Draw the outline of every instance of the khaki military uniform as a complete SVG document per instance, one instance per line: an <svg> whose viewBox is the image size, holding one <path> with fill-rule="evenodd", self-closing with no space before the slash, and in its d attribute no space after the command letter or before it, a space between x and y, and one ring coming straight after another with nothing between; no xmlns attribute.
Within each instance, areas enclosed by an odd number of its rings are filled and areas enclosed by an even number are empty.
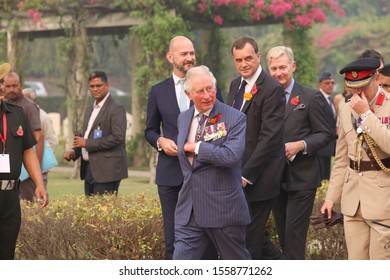
<svg viewBox="0 0 390 280"><path fill-rule="evenodd" d="M358 135L356 121L360 117L351 108L347 102L340 113L340 128L338 141L336 147L336 156L328 191L326 198L341 206L341 210L344 215L345 234L350 259L390 259L390 172L383 171L376 162L366 143ZM375 150L378 158L382 160L383 166L390 167L390 94L385 94L381 105L376 105L376 97L371 106L374 112L369 114L361 124L362 133L365 133L372 138L375 143ZM361 159L359 164L359 154Z"/></svg>

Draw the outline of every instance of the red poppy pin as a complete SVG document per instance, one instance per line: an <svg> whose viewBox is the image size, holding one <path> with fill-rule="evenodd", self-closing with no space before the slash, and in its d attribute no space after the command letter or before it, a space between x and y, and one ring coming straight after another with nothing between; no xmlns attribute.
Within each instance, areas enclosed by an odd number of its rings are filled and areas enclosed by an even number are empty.
<svg viewBox="0 0 390 280"><path fill-rule="evenodd" d="M247 92L244 94L244 98L246 101L250 101L252 99L253 95L255 95L258 91L258 89L256 85L257 84L253 85L252 90L251 88L251 92Z"/></svg>
<svg viewBox="0 0 390 280"><path fill-rule="evenodd" d="M300 99L298 94L297 96L293 97L290 102L295 106L296 106L300 103Z"/></svg>
<svg viewBox="0 0 390 280"><path fill-rule="evenodd" d="M376 103L374 104L378 105L382 105L385 98L385 96L383 92L381 92L378 96L376 100Z"/></svg>
<svg viewBox="0 0 390 280"><path fill-rule="evenodd" d="M222 116L221 113L218 113L217 115L213 117L208 119L208 123L210 124L214 124L220 120Z"/></svg>
<svg viewBox="0 0 390 280"><path fill-rule="evenodd" d="M19 127L16 133L17 133L18 136L23 136L24 134L24 132L22 126L19 126Z"/></svg>

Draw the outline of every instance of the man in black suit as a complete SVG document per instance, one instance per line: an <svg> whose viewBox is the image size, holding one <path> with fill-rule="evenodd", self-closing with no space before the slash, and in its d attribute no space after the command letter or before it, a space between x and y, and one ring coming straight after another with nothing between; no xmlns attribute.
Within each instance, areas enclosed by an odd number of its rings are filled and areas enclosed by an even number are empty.
<svg viewBox="0 0 390 280"><path fill-rule="evenodd" d="M178 198L178 194L181 189L183 181L183 177L178 158L177 135L178 137L177 120L180 112L187 110L191 104L184 90L184 79L187 71L196 64L195 50L191 40L183 36L176 36L170 41L169 50L166 55L167 60L172 64L173 72L172 76L165 80L153 86L150 91L148 99L145 134L145 138L148 143L159 152L156 173L156 182L161 205L164 226L165 248L165 259L172 259L174 248L174 214ZM217 92L217 98L222 101L219 89ZM213 256L208 256L204 258L213 258Z"/></svg>
<svg viewBox="0 0 390 280"><path fill-rule="evenodd" d="M246 245L253 259L280 258L281 254L272 243L266 234L266 224L272 208L272 203L279 193L283 171L281 167L284 163L283 122L285 98L283 88L267 73L263 70L260 64L260 55L257 44L254 38L247 36L239 37L233 44L231 50L236 70L241 75L231 82L228 98L228 104L246 114L247 118L245 149L242 161L242 182L253 221L247 226Z"/></svg>
<svg viewBox="0 0 390 280"><path fill-rule="evenodd" d="M321 180L329 180L330 176L331 161L331 157L335 155L336 139L336 109L334 105L332 95L335 81L331 73L326 71L320 74L319 79L317 85L324 98L324 103L325 115L330 128L332 133L332 140L329 144L322 148L317 152L320 164L320 168Z"/></svg>
<svg viewBox="0 0 390 280"><path fill-rule="evenodd" d="M286 107L284 115L284 137L285 149L284 178L281 191L273 206L273 213L281 247L287 259L305 259L306 239L317 187L321 184L319 161L316 152L330 142L333 137L326 119L323 98L320 92L304 86L295 81L293 77L296 65L291 47L279 46L271 49L267 55L267 62L270 73L284 88L286 95Z"/></svg>

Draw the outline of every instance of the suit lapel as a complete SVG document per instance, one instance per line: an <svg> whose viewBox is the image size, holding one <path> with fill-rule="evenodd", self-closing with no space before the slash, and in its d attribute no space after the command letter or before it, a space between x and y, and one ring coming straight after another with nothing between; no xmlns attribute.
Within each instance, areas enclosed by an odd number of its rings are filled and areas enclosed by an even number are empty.
<svg viewBox="0 0 390 280"><path fill-rule="evenodd" d="M241 79L241 77L237 78L232 82L232 84L231 89L228 96L228 100L227 105L232 106L235 98L236 93L238 92Z"/></svg>
<svg viewBox="0 0 390 280"><path fill-rule="evenodd" d="M256 86L258 90L259 91L255 94L261 94L262 86L265 76L265 75L264 71L261 71L261 72L255 83ZM252 96L251 100L245 102L245 103L241 111L242 112L246 113L251 103L254 98L254 96Z"/></svg>
<svg viewBox="0 0 390 280"><path fill-rule="evenodd" d="M178 143L183 146L183 149L180 149L182 153L182 155L186 160L186 164L188 164L187 168L191 168L191 165L189 161L187 156L184 151L184 144L186 143L191 126L194 112L194 107L190 107L190 109L186 111L185 112L183 116L183 121L181 122L181 126L179 127L179 131L186 131L186 133L179 134L180 136L179 140L178 138Z"/></svg>
<svg viewBox="0 0 390 280"><path fill-rule="evenodd" d="M180 114L180 110L178 102L176 96L175 84L174 83L173 77L167 79L166 88L166 97L168 101L169 105L172 109L176 111L177 115Z"/></svg>

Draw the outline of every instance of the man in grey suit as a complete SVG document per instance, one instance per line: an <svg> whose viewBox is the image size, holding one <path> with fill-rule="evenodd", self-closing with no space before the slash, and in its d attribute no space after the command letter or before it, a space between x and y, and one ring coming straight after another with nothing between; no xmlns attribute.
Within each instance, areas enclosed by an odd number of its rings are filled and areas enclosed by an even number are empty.
<svg viewBox="0 0 390 280"><path fill-rule="evenodd" d="M271 48L267 55L267 62L270 73L283 87L286 93L286 104L284 122L285 164L279 168L284 169L282 189L273 206L273 213L281 247L287 259L305 259L306 239L317 187L321 186L319 161L316 152L330 142L333 137L325 115L324 102L323 97L320 92L306 87L299 83L292 77L297 65L291 48L283 46Z"/></svg>
<svg viewBox="0 0 390 280"><path fill-rule="evenodd" d="M84 121L84 137L74 136L73 149L64 153L64 159L68 161L75 160L81 156L81 167L80 174L82 181L84 178L84 188L86 196L107 193L117 194L121 179L128 178L128 173L125 142L127 124L125 107L113 99L109 93L110 84L105 73L100 71L95 71L89 75L89 86L91 95L96 101L86 109Z"/></svg>
<svg viewBox="0 0 390 280"><path fill-rule="evenodd" d="M185 91L187 95L193 102L194 106L179 115L178 124L178 155L184 178L183 186L179 194L175 215L175 247L173 259L200 259L210 239L216 247L222 259L250 259L250 254L245 248L245 229L250 220L249 211L242 188L241 179L241 160L244 150L246 119L244 114L216 100L216 79L206 66L192 67L186 74Z"/></svg>

